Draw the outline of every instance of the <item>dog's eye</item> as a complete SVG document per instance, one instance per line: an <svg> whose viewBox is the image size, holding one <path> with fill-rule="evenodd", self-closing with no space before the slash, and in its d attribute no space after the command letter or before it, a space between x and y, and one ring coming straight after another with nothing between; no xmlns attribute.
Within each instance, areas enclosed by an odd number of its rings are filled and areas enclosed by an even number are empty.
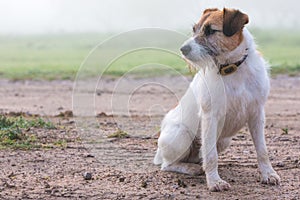
<svg viewBox="0 0 300 200"><path fill-rule="evenodd" d="M204 30L204 34L207 36L212 35L218 31L213 29L212 29L210 25L206 26Z"/></svg>

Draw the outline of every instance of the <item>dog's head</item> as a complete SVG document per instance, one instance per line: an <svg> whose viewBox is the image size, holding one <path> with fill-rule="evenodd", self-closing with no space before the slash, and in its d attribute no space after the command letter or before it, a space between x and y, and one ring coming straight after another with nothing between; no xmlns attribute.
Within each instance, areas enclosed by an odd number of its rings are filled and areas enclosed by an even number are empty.
<svg viewBox="0 0 300 200"><path fill-rule="evenodd" d="M215 9L207 9L203 12L202 16L197 24L193 28L193 36L189 40L185 42L181 48L181 51L184 57L189 61L196 64L204 60L208 57L212 57L215 58L227 54L237 48L243 40L243 36L242 32L244 25L248 23L248 16L238 10L224 8L223 10Z"/></svg>

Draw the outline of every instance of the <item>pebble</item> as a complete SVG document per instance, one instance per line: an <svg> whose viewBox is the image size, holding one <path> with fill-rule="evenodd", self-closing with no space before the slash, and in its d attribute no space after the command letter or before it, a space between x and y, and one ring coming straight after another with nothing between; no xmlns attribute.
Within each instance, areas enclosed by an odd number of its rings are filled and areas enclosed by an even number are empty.
<svg viewBox="0 0 300 200"><path fill-rule="evenodd" d="M125 177L121 177L120 179L119 177L119 182L124 182L125 181Z"/></svg>
<svg viewBox="0 0 300 200"><path fill-rule="evenodd" d="M279 141L292 141L288 138L284 137L280 138L279 137Z"/></svg>
<svg viewBox="0 0 300 200"><path fill-rule="evenodd" d="M276 166L279 167L284 167L286 165L284 163L280 162L279 163L278 162Z"/></svg>
<svg viewBox="0 0 300 200"><path fill-rule="evenodd" d="M92 178L92 173L88 172L84 172L83 175L84 179L87 180L91 180Z"/></svg>
<svg viewBox="0 0 300 200"><path fill-rule="evenodd" d="M143 181L141 185L141 187L146 188L148 184L147 183L146 181Z"/></svg>
<svg viewBox="0 0 300 200"><path fill-rule="evenodd" d="M186 188L187 186L183 180L179 179L177 181L178 186L181 187Z"/></svg>

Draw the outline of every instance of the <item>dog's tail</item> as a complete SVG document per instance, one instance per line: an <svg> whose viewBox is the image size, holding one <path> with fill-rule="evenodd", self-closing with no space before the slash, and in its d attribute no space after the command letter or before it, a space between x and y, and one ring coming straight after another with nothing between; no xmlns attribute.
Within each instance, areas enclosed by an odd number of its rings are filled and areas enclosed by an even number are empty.
<svg viewBox="0 0 300 200"><path fill-rule="evenodd" d="M161 155L160 149L158 148L155 156L153 162L155 165L159 165L163 163L163 159Z"/></svg>

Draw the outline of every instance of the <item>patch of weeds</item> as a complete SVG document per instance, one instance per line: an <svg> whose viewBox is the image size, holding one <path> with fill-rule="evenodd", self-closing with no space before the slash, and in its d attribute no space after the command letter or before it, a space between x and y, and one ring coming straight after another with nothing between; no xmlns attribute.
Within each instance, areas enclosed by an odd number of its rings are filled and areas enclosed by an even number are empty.
<svg viewBox="0 0 300 200"><path fill-rule="evenodd" d="M5 129L9 130L20 129L26 129L34 127L35 128L42 128L51 129L55 129L55 127L51 122L47 122L41 118L40 117L35 119L29 120L23 118L22 116L13 118L14 117L9 117L11 118L1 115L0 116L0 130L5 130Z"/></svg>
<svg viewBox="0 0 300 200"><path fill-rule="evenodd" d="M60 139L56 141L52 144L55 146L60 147L66 147L67 145L67 141L64 139Z"/></svg>
<svg viewBox="0 0 300 200"><path fill-rule="evenodd" d="M6 117L1 115L0 118L0 129L7 128L13 125L13 122Z"/></svg>
<svg viewBox="0 0 300 200"><path fill-rule="evenodd" d="M117 131L109 135L108 134L108 138L129 138L130 137L129 134L124 131L120 129L117 130Z"/></svg>
<svg viewBox="0 0 300 200"><path fill-rule="evenodd" d="M30 122L32 122L32 126L38 128L54 129L56 129L56 128L53 123L49 122L51 121L46 121L41 118L39 118L37 119Z"/></svg>
<svg viewBox="0 0 300 200"><path fill-rule="evenodd" d="M26 149L35 148L41 146L37 144L37 139L35 135L28 132L31 128L39 128L54 129L55 127L51 122L47 122L40 118L29 120L25 119L21 116L16 118L10 117L11 118L1 115L0 116L0 146L4 147L8 147Z"/></svg>
<svg viewBox="0 0 300 200"><path fill-rule="evenodd" d="M288 135L288 130L289 132L288 128L283 128L280 130L284 131L282 133L282 135Z"/></svg>

